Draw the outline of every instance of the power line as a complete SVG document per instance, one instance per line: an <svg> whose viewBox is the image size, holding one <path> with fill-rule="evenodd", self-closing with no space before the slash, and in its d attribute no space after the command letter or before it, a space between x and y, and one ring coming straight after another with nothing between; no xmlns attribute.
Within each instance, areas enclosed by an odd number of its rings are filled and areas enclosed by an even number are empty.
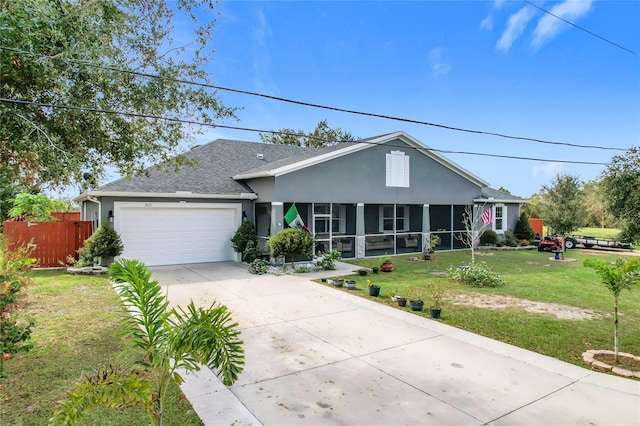
<svg viewBox="0 0 640 426"><path fill-rule="evenodd" d="M481 135L499 137L514 140L519 140L544 144L567 146L578 148L623 151L627 150L624 148L599 146L595 145L587 145L525 137L509 135L500 133L468 129L429 122L381 114L365 112L294 100L250 91L219 86L207 83L202 83L188 80L165 77L153 74L96 64L86 61L82 61L57 57L48 55L38 54L23 50L0 46L0 49L27 54L44 58L80 64L107 70L129 74L145 78L159 79L168 81L235 93L252 96L303 106L357 115L403 122L413 124L424 125L448 130Z"/></svg>
<svg viewBox="0 0 640 426"><path fill-rule="evenodd" d="M628 52L634 55L637 55L637 52L634 51L620 45L610 40L600 36L586 29L563 18L539 6L534 4L528 0L521 0L524 2L536 8L545 13L558 19L595 37L608 43L612 45Z"/></svg>
<svg viewBox="0 0 640 426"><path fill-rule="evenodd" d="M172 117L167 117L154 115L102 109L90 107L84 107L53 104L4 98L0 98L0 102L15 104L36 106L48 108L54 108L115 115L120 115L139 118L155 119L209 127L252 132L299 136L298 134L279 131L268 130L208 123ZM428 147L409 147L418 150L429 151L448 154L457 154L501 158L506 159L525 160L541 162L554 162L558 163L607 166L609 163L592 162L569 160L555 160L530 157L525 157L484 153L447 150ZM370 141L363 140L359 141L348 141L351 142L375 145L380 145ZM407 148L406 145L385 144L385 146L401 148ZM323 142L322 138L309 135L305 137Z"/></svg>

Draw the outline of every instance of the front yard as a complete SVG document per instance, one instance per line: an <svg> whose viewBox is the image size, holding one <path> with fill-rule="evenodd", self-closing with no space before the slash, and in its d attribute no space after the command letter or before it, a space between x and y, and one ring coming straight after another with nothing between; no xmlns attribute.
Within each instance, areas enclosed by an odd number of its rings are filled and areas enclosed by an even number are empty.
<svg viewBox="0 0 640 426"><path fill-rule="evenodd" d="M84 375L91 375L112 365L130 365L142 359L143 351L131 347L125 338L118 336L120 320L127 315L111 285L108 277L82 276L73 276L58 272L33 272L32 277L33 281L24 292L26 296L21 303L22 315L35 319L32 340L34 347L29 353L17 355L3 364L8 377L0 382L0 425L46 425L53 412L58 409L58 401L65 400L77 381L81 380ZM81 424L88 425L149 425L149 419L142 409L109 410L99 407L86 416ZM166 424L195 425L202 424L176 385L172 384L165 417Z"/></svg>
<svg viewBox="0 0 640 426"><path fill-rule="evenodd" d="M358 283L357 294L368 298L366 279L382 287L378 302L409 311L409 307L399 308L390 298L395 294L408 298L420 297L425 301L424 310L419 315L429 316L430 295L428 288L430 283L438 283L447 289L442 304L441 322L581 366L585 366L581 354L588 349L613 349L613 298L594 271L582 265L584 258L598 256L605 260L616 260L617 254L596 255L575 250L567 252L567 258L574 258L575 262L559 262L551 260L552 254L533 251L486 251L476 252L476 262L484 261L505 280L506 285L494 288L473 288L449 280L446 276L448 267L469 263L471 259L470 251L437 252L432 261L417 261L415 256L402 256L394 258L394 272L371 274L365 277L354 276ZM620 351L640 355L640 287L630 291L624 291L620 297ZM349 262L368 268L379 266L381 259L365 259Z"/></svg>

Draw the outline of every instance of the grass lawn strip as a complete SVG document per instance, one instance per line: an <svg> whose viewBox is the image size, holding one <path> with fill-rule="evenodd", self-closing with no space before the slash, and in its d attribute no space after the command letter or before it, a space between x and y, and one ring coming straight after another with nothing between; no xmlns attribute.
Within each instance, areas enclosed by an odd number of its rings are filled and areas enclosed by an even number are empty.
<svg viewBox="0 0 640 426"><path fill-rule="evenodd" d="M366 291L366 277L381 286L380 297L370 299L401 309L391 300L391 296L398 295L408 298L422 297L425 302L425 311L416 314L428 317L430 301L428 287L431 282L438 282L447 289L442 305L442 321L446 324L584 367L589 367L582 358L582 353L590 349L613 349L613 298L592 269L582 266L584 258L597 256L606 261L614 261L620 254L596 254L575 250L569 251L566 256L577 261L571 262L557 262L550 260L548 254L535 251L507 251L483 252L476 261L484 261L505 280L506 286L494 288L473 288L449 280L445 275L448 267L470 263L470 252L464 250L452 252L436 252L432 261L415 261L409 256L394 257L394 271L390 273L348 277L357 281L359 290L351 291L363 297L369 297ZM620 350L640 356L640 287L623 293L620 298ZM348 261L364 268L378 267L381 259L361 259Z"/></svg>
<svg viewBox="0 0 640 426"><path fill-rule="evenodd" d="M29 353L17 355L4 365L9 376L0 383L0 424L32 426L45 425L58 407L58 401L65 400L68 393L84 375L90 375L111 365L132 366L141 359L142 352L130 345L126 338L119 337L120 321L127 314L120 303L108 277L84 276L73 276L58 272L43 271L32 273L34 282L24 290L26 297L23 301L21 315L35 319L35 326L32 340L34 347ZM89 413L81 424L86 425L111 425L144 426L149 425L147 415L141 408L128 408L113 410L100 407ZM195 425L202 424L177 386L173 383L165 416L166 424Z"/></svg>

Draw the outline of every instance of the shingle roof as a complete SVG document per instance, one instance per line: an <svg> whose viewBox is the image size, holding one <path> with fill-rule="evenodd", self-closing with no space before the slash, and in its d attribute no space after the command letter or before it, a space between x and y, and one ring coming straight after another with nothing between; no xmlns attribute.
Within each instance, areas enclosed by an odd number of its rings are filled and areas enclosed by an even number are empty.
<svg viewBox="0 0 640 426"><path fill-rule="evenodd" d="M481 188L481 193L477 200L482 201L486 201L493 200L491 201L512 202L527 202L527 200L517 196L510 194L488 187Z"/></svg>
<svg viewBox="0 0 640 426"><path fill-rule="evenodd" d="M185 191L197 194L236 194L252 191L241 183L235 181L232 176L242 171L250 170L305 153L316 149L282 145L278 145L222 139L194 148L184 155L188 158L196 160L197 165L193 167L189 166L182 167L177 173L168 173L157 167L149 168L150 176L137 176L130 179L120 179L100 187L98 191L122 192L173 193L177 191ZM258 158L258 154L262 154L262 158Z"/></svg>
<svg viewBox="0 0 640 426"><path fill-rule="evenodd" d="M358 144L355 142L344 142L329 147L315 148L309 148L306 150L290 157L275 161L271 163L265 164L253 169L240 171L239 171L233 175L246 174L250 174L268 171L289 165L315 157L324 154Z"/></svg>

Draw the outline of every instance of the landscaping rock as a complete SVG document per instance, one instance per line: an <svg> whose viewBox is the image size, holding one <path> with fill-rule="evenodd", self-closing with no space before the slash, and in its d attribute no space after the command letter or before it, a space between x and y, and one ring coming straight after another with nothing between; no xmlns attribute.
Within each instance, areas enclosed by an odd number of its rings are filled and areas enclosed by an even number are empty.
<svg viewBox="0 0 640 426"><path fill-rule="evenodd" d="M80 267L82 268L75 267L71 267L67 268L67 273L73 275L107 275L109 271L107 267L99 266L91 266L87 267Z"/></svg>

